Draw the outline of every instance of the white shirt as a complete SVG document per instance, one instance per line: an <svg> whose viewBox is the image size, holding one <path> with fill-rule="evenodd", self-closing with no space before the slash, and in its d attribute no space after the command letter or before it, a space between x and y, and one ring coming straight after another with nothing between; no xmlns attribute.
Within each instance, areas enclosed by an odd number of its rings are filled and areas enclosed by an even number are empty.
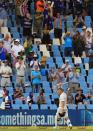
<svg viewBox="0 0 93 131"><path fill-rule="evenodd" d="M10 77L11 73L12 75L12 70L10 66L6 65L8 66L2 66L0 69L0 73L2 76L3 77Z"/></svg>
<svg viewBox="0 0 93 131"><path fill-rule="evenodd" d="M67 71L71 70L71 65L68 65L64 64L63 63L62 68L64 71Z"/></svg>
<svg viewBox="0 0 93 131"><path fill-rule="evenodd" d="M25 70L26 66L25 66L24 62L20 65L18 61L16 64L16 66L17 76L25 76Z"/></svg>
<svg viewBox="0 0 93 131"><path fill-rule="evenodd" d="M86 37L86 46L87 48L91 48L92 40L92 36L88 37Z"/></svg>
<svg viewBox="0 0 93 131"><path fill-rule="evenodd" d="M38 66L38 70L40 70L39 65L41 64L36 60L32 60L30 63L31 68L34 70L35 70L35 66Z"/></svg>
<svg viewBox="0 0 93 131"><path fill-rule="evenodd" d="M12 53L17 57L19 52L24 51L24 47L23 46L19 44L20 45L13 45L11 50L11 54Z"/></svg>
<svg viewBox="0 0 93 131"><path fill-rule="evenodd" d="M67 109L67 96L65 92L64 92L60 95L59 100L59 107L62 107L62 102L64 102L64 109Z"/></svg>

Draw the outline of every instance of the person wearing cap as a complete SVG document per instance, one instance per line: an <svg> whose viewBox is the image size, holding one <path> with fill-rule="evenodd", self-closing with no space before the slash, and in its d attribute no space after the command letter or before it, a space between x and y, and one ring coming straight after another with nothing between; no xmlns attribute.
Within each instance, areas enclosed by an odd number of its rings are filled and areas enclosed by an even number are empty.
<svg viewBox="0 0 93 131"><path fill-rule="evenodd" d="M24 52L24 47L20 44L20 40L19 39L15 39L14 42L14 43L11 49L11 53L13 58L16 58L19 54L18 53L22 51Z"/></svg>
<svg viewBox="0 0 93 131"><path fill-rule="evenodd" d="M20 85L20 86L24 88L25 80L25 76L26 66L23 60L23 58L19 58L18 62L15 64L16 72L16 83Z"/></svg>
<svg viewBox="0 0 93 131"><path fill-rule="evenodd" d="M40 69L40 64L37 58L37 56L38 55L34 54L33 58L30 62L30 66L31 70L35 70L35 66L37 66L39 71Z"/></svg>
<svg viewBox="0 0 93 131"><path fill-rule="evenodd" d="M4 64L0 69L1 81L1 87L6 87L4 86L9 87L11 83L10 78L10 77L12 74L12 70L10 66L9 65L8 61L6 60L5 59Z"/></svg>
<svg viewBox="0 0 93 131"><path fill-rule="evenodd" d="M40 89L41 79L41 74L39 70L38 71L38 67L39 66L35 65L34 70L31 71L31 75L32 85L32 89L33 93L38 93Z"/></svg>
<svg viewBox="0 0 93 131"><path fill-rule="evenodd" d="M67 95L64 91L60 85L57 87L57 93L59 96L59 106L56 113L55 118L55 127L59 126L58 125L58 121L62 120L61 119L61 118L65 118L64 119L67 125L71 130L72 126L72 125L68 115L67 102Z"/></svg>
<svg viewBox="0 0 93 131"><path fill-rule="evenodd" d="M73 42L72 37L70 32L67 32L65 37L64 38L64 48L65 46L64 53L65 57L67 57L72 56L73 46Z"/></svg>
<svg viewBox="0 0 93 131"><path fill-rule="evenodd" d="M2 61L6 60L7 52L5 48L4 47L4 43L3 39L0 39L0 58Z"/></svg>

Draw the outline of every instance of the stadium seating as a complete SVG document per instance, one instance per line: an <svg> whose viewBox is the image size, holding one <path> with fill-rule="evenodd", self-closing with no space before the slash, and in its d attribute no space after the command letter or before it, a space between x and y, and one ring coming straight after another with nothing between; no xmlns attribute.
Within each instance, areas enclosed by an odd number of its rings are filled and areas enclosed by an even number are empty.
<svg viewBox="0 0 93 131"><path fill-rule="evenodd" d="M46 46L47 45L39 45L33 44L33 48L32 50L37 53L38 53L39 58L39 62L43 53L43 56L47 56L48 57L46 63L46 68L48 71L51 67L55 67L53 68L57 69L57 67L62 67L62 64L65 62L63 61L68 59L70 63L72 66L73 67L75 63L73 61L71 57L66 57L62 55L64 51L64 45L59 45L59 43L54 44L56 45L51 45L50 48L52 50L48 50ZM88 56L87 58L82 58L82 63L80 64L81 70L80 78L79 79L80 86L83 90L85 94L86 93L89 91L87 85L88 82L91 88L93 85L93 76L92 78L93 73L93 69L89 69L89 64L88 66L89 60ZM23 28L24 27L16 27L16 19L15 12L11 12L11 10L9 13L8 28L2 28L2 34L0 34L0 38L3 38L5 33L10 33L11 35L14 39L18 38L23 41L24 38L22 38ZM42 76L42 82L43 88L45 92L46 102L46 104L42 104L40 107L40 109L48 109L48 107L52 110L56 110L57 108L56 104L52 104L52 100L53 101L58 98L58 95L53 91L52 90L50 86L50 82L47 81L47 76ZM29 109L29 108L28 104L24 104L23 105L22 100L16 99L15 102L15 104L12 104L13 109ZM73 19L72 15L71 15L67 17L67 30L69 31L73 31ZM92 21L90 16L85 16L84 20L87 27L91 27L91 25ZM24 97L27 97L32 90L30 85L30 88L27 88L25 93L24 91ZM69 104L68 109L76 109L77 106L74 104ZM31 107L32 110L36 110L38 109L38 105L36 104L32 104ZM10 87L8 89L11 96L13 95L13 89L14 88ZM50 36L52 40L54 37L54 32L53 29L50 33ZM78 109L85 109L85 106L83 105L78 105ZM93 105L86 105L87 109L93 109ZM64 27L65 29L64 20L62 23L62 30L64 34ZM35 101L36 101L39 94L34 93ZM87 81L85 81L86 71L87 69L88 71ZM76 29L80 32L82 32L82 28L78 28ZM65 86L62 88L66 89L67 87L67 85L63 85ZM2 101L2 98L0 98L0 105ZM82 66L85 65L85 68ZM93 99L90 100L93 102ZM61 43L64 44L64 42ZM76 95L74 94L73 94L74 96ZM52 98L49 97L51 96ZM15 83L15 80L14 81Z"/></svg>

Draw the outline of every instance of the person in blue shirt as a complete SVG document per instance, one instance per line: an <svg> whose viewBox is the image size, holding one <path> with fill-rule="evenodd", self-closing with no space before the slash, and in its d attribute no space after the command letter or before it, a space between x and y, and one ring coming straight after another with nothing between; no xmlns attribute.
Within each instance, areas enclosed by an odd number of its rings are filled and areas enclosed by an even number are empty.
<svg viewBox="0 0 93 131"><path fill-rule="evenodd" d="M67 32L65 38L64 36L64 41L65 47L64 54L66 57L70 56L71 57L72 56L73 46L73 40L70 34L70 32Z"/></svg>
<svg viewBox="0 0 93 131"><path fill-rule="evenodd" d="M0 60L5 61L6 59L7 52L5 48L3 48L3 39L1 39L0 42Z"/></svg>
<svg viewBox="0 0 93 131"><path fill-rule="evenodd" d="M41 74L39 69L38 71L38 66L36 65L34 69L34 71L33 69L31 73L32 85L32 90L34 93L38 93L40 89L41 79Z"/></svg>

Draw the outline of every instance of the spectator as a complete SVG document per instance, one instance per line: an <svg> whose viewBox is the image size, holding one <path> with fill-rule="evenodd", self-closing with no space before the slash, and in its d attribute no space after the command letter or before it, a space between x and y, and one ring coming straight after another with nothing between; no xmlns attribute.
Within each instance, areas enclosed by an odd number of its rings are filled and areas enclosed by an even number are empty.
<svg viewBox="0 0 93 131"><path fill-rule="evenodd" d="M24 15L23 28L23 36L25 36L26 37L31 35L32 33L32 18L30 14L28 12L25 17Z"/></svg>
<svg viewBox="0 0 93 131"><path fill-rule="evenodd" d="M10 66L9 65L8 61L7 60L4 62L4 66L2 66L0 70L1 78L1 87L10 86L11 81L10 83L10 77L12 74L12 70Z"/></svg>
<svg viewBox="0 0 93 131"><path fill-rule="evenodd" d="M35 65L35 69L31 71L31 75L32 83L32 88L33 92L38 93L40 89L41 79L41 74L39 70L38 71L38 67L39 66Z"/></svg>
<svg viewBox="0 0 93 131"><path fill-rule="evenodd" d="M79 88L79 79L80 75L79 72L77 72L76 68L74 68L66 74L68 75L66 76L69 82L69 87L68 87L71 93L76 93Z"/></svg>
<svg viewBox="0 0 93 131"><path fill-rule="evenodd" d="M8 90L7 91L6 87L3 87L3 91L2 94L4 98L6 94Z"/></svg>
<svg viewBox="0 0 93 131"><path fill-rule="evenodd" d="M24 62L23 59L24 58L19 58L19 59L15 66L17 74L16 83L23 87L24 87L25 81L25 71L26 67Z"/></svg>
<svg viewBox="0 0 93 131"><path fill-rule="evenodd" d="M51 67L48 73L48 78L50 82L52 82L56 80L57 79L55 70L53 70L55 69Z"/></svg>
<svg viewBox="0 0 93 131"><path fill-rule="evenodd" d="M74 21L74 26L77 28L82 28L85 24L85 23L81 15L76 15Z"/></svg>
<svg viewBox="0 0 93 131"><path fill-rule="evenodd" d="M25 52L26 56L28 56L28 55L32 50L32 36L28 36L25 40L24 44Z"/></svg>
<svg viewBox="0 0 93 131"><path fill-rule="evenodd" d="M30 51L26 57L29 63L30 66L30 62L33 61L35 53L32 51Z"/></svg>
<svg viewBox="0 0 93 131"><path fill-rule="evenodd" d="M87 31L86 34L85 45L86 49L86 53L91 49L92 45L92 33L89 31Z"/></svg>
<svg viewBox="0 0 93 131"><path fill-rule="evenodd" d="M44 10L44 0L36 0L36 10L37 10L41 12L45 11Z"/></svg>
<svg viewBox="0 0 93 131"><path fill-rule="evenodd" d="M5 93L4 100L3 100L5 104L5 109L9 109L8 110L12 108L12 106L11 99L9 95L9 91L8 91Z"/></svg>
<svg viewBox="0 0 93 131"><path fill-rule="evenodd" d="M15 100L17 98L22 98L23 97L23 93L21 89L18 87L16 87L16 88L13 95Z"/></svg>
<svg viewBox="0 0 93 131"><path fill-rule="evenodd" d="M43 16L42 12L41 12L38 10L37 9L34 17L34 21L33 25L34 23L33 28L33 33L36 33L38 37L41 37L42 36L43 24Z"/></svg>
<svg viewBox="0 0 93 131"><path fill-rule="evenodd" d="M4 46L4 42L2 38L0 41L0 58L2 61L6 60L7 55L7 51L6 50L3 46Z"/></svg>
<svg viewBox="0 0 93 131"><path fill-rule="evenodd" d="M8 34L6 34L4 38L4 48L6 49L7 53L7 58L11 63L11 46L12 48L11 40L11 36Z"/></svg>
<svg viewBox="0 0 93 131"><path fill-rule="evenodd" d="M34 54L33 58L30 62L30 64L31 70L35 70L35 66L37 66L39 71L40 69L40 63L38 61L37 56L38 55Z"/></svg>
<svg viewBox="0 0 93 131"><path fill-rule="evenodd" d="M81 89L77 91L79 92L75 95L75 104L78 104L76 105L80 104L84 104L84 100L86 99L86 96L84 95L82 90Z"/></svg>
<svg viewBox="0 0 93 131"><path fill-rule="evenodd" d="M60 68L58 68L56 75L57 79L57 83L64 83L65 81L65 77L62 69Z"/></svg>
<svg viewBox="0 0 93 131"><path fill-rule="evenodd" d="M45 104L46 102L45 98L44 93L45 92L41 91L37 99L37 104L41 105L39 104Z"/></svg>
<svg viewBox="0 0 93 131"><path fill-rule="evenodd" d="M27 101L28 105L30 105L34 103L33 97L33 93L31 92L30 91L28 98L27 96Z"/></svg>
<svg viewBox="0 0 93 131"><path fill-rule="evenodd" d="M73 46L73 41L71 35L71 33L69 32L67 32L65 37L64 38L64 42L65 46L64 53L66 57L71 56L72 56Z"/></svg>
<svg viewBox="0 0 93 131"><path fill-rule="evenodd" d="M49 29L46 28L48 28L47 25L46 26L43 31L43 33L42 44L46 44L47 45L51 43L50 34L49 33Z"/></svg>
<svg viewBox="0 0 93 131"><path fill-rule="evenodd" d="M60 14L61 13L57 13L57 16L54 21L54 32L55 38L59 38L59 39L61 43L62 31L62 20Z"/></svg>
<svg viewBox="0 0 93 131"><path fill-rule="evenodd" d="M5 38L4 36L4 48L8 51L6 52L11 53L11 38L9 34L6 34Z"/></svg>
<svg viewBox="0 0 93 131"><path fill-rule="evenodd" d="M81 57L83 53L83 52L85 49L85 45L82 37L78 31L77 31L75 35L73 37L73 44L74 54L76 57L80 56Z"/></svg>
<svg viewBox="0 0 93 131"><path fill-rule="evenodd" d="M71 92L70 91L69 89L67 92L67 100L68 104L74 104L74 98Z"/></svg>
<svg viewBox="0 0 93 131"><path fill-rule="evenodd" d="M6 11L3 7L4 6L0 5L0 28L3 27L7 27L7 20L8 16L7 18L8 15Z"/></svg>
<svg viewBox="0 0 93 131"><path fill-rule="evenodd" d="M24 53L24 47L20 44L20 40L19 39L15 39L17 40L14 40L14 45L12 46L11 53L14 59L19 55L19 52L23 51Z"/></svg>
<svg viewBox="0 0 93 131"><path fill-rule="evenodd" d="M83 26L82 29L81 35L83 38L85 40L87 32L87 30L86 26Z"/></svg>
<svg viewBox="0 0 93 131"><path fill-rule="evenodd" d="M66 60L64 64L62 65L62 69L65 75L65 77L67 73L72 70L72 68L70 64L69 65L69 60Z"/></svg>

